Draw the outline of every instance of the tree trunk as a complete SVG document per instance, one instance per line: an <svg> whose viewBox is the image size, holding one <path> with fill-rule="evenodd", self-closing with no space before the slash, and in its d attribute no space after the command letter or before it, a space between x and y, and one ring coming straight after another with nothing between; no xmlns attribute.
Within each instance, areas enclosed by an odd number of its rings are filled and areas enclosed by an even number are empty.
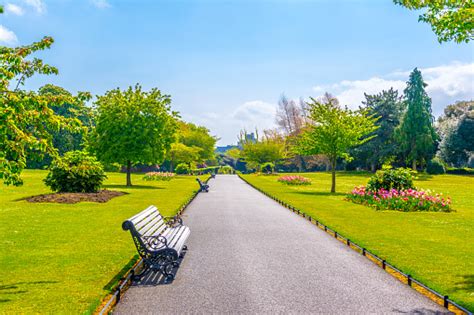
<svg viewBox="0 0 474 315"><path fill-rule="evenodd" d="M417 169L417 162L415 158L412 162L412 168L415 172Z"/></svg>
<svg viewBox="0 0 474 315"><path fill-rule="evenodd" d="M331 162L332 170L332 178L331 193L335 193L336 191L336 168L337 158L333 158Z"/></svg>
<svg viewBox="0 0 474 315"><path fill-rule="evenodd" d="M301 155L299 155L300 162L301 166L300 172L306 171L306 164L303 156Z"/></svg>
<svg viewBox="0 0 474 315"><path fill-rule="evenodd" d="M376 168L375 165L375 163L371 163L370 168L372 173L374 173Z"/></svg>
<svg viewBox="0 0 474 315"><path fill-rule="evenodd" d="M126 182L126 186L128 186L128 187L132 186L131 179L131 161L127 161L127 167Z"/></svg>

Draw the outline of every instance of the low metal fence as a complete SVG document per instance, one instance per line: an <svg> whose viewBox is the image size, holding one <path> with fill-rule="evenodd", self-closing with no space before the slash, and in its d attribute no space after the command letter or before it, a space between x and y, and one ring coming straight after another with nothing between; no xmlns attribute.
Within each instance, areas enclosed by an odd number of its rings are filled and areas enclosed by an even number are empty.
<svg viewBox="0 0 474 315"><path fill-rule="evenodd" d="M301 210L281 200L249 182L239 174L240 178L249 185L263 194L300 216L307 219L317 227L323 230L334 237L336 239L344 243L349 247L358 252L370 260L403 283L406 284L420 293L426 296L438 304L443 306L448 310L456 314L460 314L473 315L473 313L449 299L449 295L443 295L415 279L410 275L405 273L370 251L360 246L349 239L343 236L320 221L310 216Z"/></svg>

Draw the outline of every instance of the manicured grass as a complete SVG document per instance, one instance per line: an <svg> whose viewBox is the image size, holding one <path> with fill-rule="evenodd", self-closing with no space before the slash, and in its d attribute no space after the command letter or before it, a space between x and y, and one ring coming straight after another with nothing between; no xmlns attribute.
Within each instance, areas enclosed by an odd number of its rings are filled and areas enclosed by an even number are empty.
<svg viewBox="0 0 474 315"><path fill-rule="evenodd" d="M131 188L125 188L125 174L109 173L105 188L130 193L103 204L86 202L76 204L28 203L20 198L50 192L41 180L47 175L45 171L26 170L24 174L24 187L12 187L0 185L0 313L81 313L93 310L100 300L111 288L112 283L108 283L131 259L136 253L129 233L122 230L121 223L130 216L144 209L151 204L156 205L164 215L173 215L198 187L194 177L179 176L168 182L142 181L140 174L133 175L132 180L135 186Z"/></svg>
<svg viewBox="0 0 474 315"><path fill-rule="evenodd" d="M417 187L429 189L452 197L454 213L380 211L364 206L355 204L344 200L345 193L350 192L354 186L366 184L370 175L365 173L346 173L342 172L337 175L337 194L330 194L330 173L306 173L302 175L311 179L313 183L309 186L288 186L277 182L278 176L242 175L246 180L270 194L296 207L334 229L339 233L373 252L407 273L469 309L474 311L474 177L455 175L421 176L415 183Z"/></svg>

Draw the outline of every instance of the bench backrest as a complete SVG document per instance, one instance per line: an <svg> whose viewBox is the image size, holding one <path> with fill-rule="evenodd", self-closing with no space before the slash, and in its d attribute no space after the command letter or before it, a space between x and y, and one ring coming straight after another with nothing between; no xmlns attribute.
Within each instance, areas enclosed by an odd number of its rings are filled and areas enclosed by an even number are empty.
<svg viewBox="0 0 474 315"><path fill-rule="evenodd" d="M168 227L166 222L158 210L155 206L149 206L149 207L136 215L123 222L122 227L125 230L130 230L131 234L138 249L139 245L149 248L151 243L146 239L151 236L160 236Z"/></svg>

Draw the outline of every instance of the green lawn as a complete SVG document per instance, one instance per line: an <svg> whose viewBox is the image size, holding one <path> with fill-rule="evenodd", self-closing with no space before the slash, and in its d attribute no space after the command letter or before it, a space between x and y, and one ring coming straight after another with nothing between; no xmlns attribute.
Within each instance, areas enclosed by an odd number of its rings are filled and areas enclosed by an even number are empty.
<svg viewBox="0 0 474 315"><path fill-rule="evenodd" d="M366 184L370 175L361 173L341 173L337 175L337 194L330 194L330 173L307 173L301 175L311 178L313 183L309 186L287 186L277 182L278 176L243 175L243 177L256 186L298 208L362 246L368 249L417 279L469 309L474 311L474 177L452 175L422 176L416 182L416 186L438 192L452 197L453 201L452 207L457 211L449 213L417 212L408 213L393 211L378 211L368 207L344 201L345 193L351 191L354 186Z"/></svg>
<svg viewBox="0 0 474 315"><path fill-rule="evenodd" d="M153 204L159 208L164 215L173 215L198 187L194 177L180 176L169 182L147 182L141 180L142 175L133 175L132 180L135 186L131 188L125 188L125 174L109 173L106 188L130 193L103 204L93 203L63 204L33 204L19 199L29 196L49 192L42 180L46 175L45 171L26 170L24 174L24 187L8 187L0 184L0 313L81 313L93 310L100 300L108 291L112 283L108 283L130 260L136 253L129 233L120 229L123 220Z"/></svg>

